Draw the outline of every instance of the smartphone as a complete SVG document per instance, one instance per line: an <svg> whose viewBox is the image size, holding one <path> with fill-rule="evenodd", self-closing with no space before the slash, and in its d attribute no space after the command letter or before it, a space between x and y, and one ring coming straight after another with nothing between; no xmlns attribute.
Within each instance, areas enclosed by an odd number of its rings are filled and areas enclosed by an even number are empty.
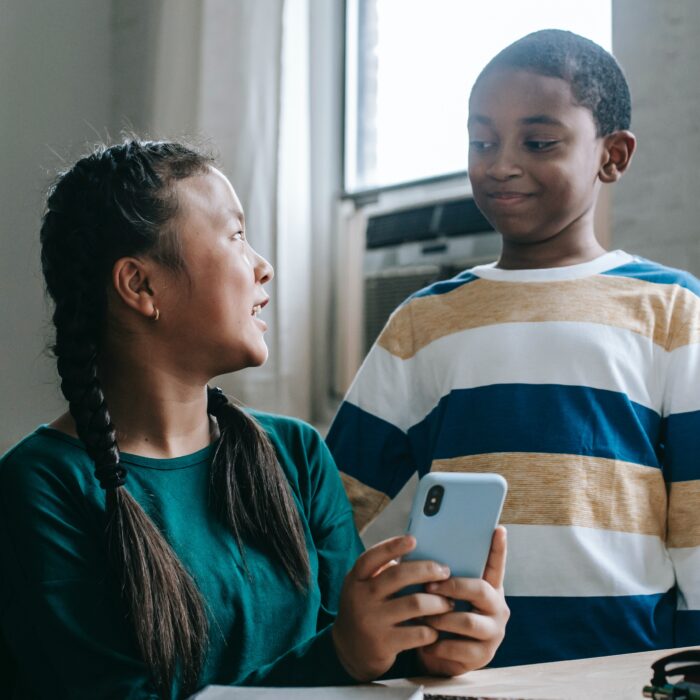
<svg viewBox="0 0 700 700"><path fill-rule="evenodd" d="M483 576L494 530L499 520L507 490L507 481L496 473L470 473L430 472L420 479L413 503L407 533L414 536L417 543L415 549L402 560L432 560L449 567L452 576L479 578Z"/></svg>

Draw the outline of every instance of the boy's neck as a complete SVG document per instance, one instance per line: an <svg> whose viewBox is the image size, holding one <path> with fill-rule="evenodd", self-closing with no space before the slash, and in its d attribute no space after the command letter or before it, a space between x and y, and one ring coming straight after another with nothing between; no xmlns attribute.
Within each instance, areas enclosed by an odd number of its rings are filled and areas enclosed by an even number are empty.
<svg viewBox="0 0 700 700"><path fill-rule="evenodd" d="M503 239L501 254L496 266L502 269L533 269L561 267L585 263L595 259L607 252L593 235L582 241L560 241L551 239L540 242L528 243L516 242Z"/></svg>

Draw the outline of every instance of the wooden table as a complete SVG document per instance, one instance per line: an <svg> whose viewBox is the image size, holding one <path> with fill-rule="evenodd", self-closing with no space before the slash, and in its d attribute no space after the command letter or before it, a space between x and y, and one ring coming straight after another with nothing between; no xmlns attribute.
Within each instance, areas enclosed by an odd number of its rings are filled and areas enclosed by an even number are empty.
<svg viewBox="0 0 700 700"><path fill-rule="evenodd" d="M479 670L450 679L421 678L384 681L385 685L397 686L410 685L414 686L423 685L426 693L455 695L552 700L642 700L642 688L651 680L651 664L656 660L679 649L669 649L614 656L501 668Z"/></svg>

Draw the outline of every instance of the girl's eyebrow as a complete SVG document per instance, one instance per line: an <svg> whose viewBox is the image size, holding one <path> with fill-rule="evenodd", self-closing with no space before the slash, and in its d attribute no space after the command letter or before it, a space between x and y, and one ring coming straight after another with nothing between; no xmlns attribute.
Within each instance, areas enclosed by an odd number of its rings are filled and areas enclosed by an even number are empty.
<svg viewBox="0 0 700 700"><path fill-rule="evenodd" d="M469 114L467 124L469 125L473 123L478 123L486 125L493 125L493 120L483 115L477 114Z"/></svg>
<svg viewBox="0 0 700 700"><path fill-rule="evenodd" d="M229 209L228 212L231 216L239 221L243 228L245 228L245 218L244 214L240 210L234 209Z"/></svg>

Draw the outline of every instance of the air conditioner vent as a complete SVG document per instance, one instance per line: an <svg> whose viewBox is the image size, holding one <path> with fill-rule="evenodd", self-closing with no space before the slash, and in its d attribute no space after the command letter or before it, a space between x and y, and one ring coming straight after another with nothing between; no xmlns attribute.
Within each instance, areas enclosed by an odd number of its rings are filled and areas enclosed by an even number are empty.
<svg viewBox="0 0 700 700"><path fill-rule="evenodd" d="M433 219L435 215L435 207L430 206L415 208L374 216L369 218L366 232L367 248L376 248L406 242L425 240L434 237L433 228Z"/></svg>
<svg viewBox="0 0 700 700"><path fill-rule="evenodd" d="M416 207L375 215L368 218L366 233L366 249L373 249L410 242L428 240L444 236L455 236L491 232L492 228L479 210L471 196L450 201L440 202L425 206Z"/></svg>
<svg viewBox="0 0 700 700"><path fill-rule="evenodd" d="M451 236L489 232L494 230L479 210L472 198L465 198L440 205L442 209L439 226L439 233L444 235Z"/></svg>

